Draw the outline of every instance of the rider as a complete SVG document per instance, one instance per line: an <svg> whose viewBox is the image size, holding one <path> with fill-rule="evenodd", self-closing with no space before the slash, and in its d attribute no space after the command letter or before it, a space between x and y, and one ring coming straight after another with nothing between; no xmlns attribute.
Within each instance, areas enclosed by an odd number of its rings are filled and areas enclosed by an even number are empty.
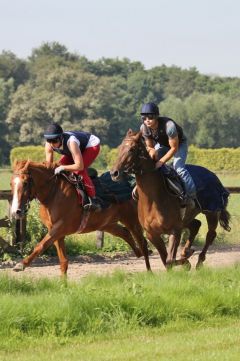
<svg viewBox="0 0 240 361"><path fill-rule="evenodd" d="M195 185L191 176L187 169L185 167L185 163L187 156L188 148L187 139L184 134L182 129L176 122L169 118L160 116L158 106L153 102L143 104L141 111L142 124L140 129L141 129L149 154L156 162L156 168L159 168L173 157L173 167L181 178L185 186L187 196L191 198L196 198L196 190Z"/></svg>
<svg viewBox="0 0 240 361"><path fill-rule="evenodd" d="M54 152L61 154L60 165L55 170L55 174L59 174L63 171L69 171L82 176L87 196L83 205L85 209L100 209L101 206L96 198L95 188L87 172L87 168L95 159L98 155L100 150L100 142L99 138L92 134L81 131L68 131L64 132L61 126L57 123L51 123L44 132L44 137L46 140L45 147L46 161L52 164Z"/></svg>

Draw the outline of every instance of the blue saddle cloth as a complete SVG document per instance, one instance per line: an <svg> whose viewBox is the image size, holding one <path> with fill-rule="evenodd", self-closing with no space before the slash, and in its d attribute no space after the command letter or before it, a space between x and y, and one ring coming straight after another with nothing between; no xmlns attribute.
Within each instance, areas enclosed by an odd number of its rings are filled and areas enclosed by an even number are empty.
<svg viewBox="0 0 240 361"><path fill-rule="evenodd" d="M102 208L106 208L110 206L110 204L115 203L121 203L128 200L132 199L132 191L135 185L135 177L127 176L121 181L116 182L112 180L109 170L98 177L91 177L95 187L96 191L96 195L101 202Z"/></svg>
<svg viewBox="0 0 240 361"><path fill-rule="evenodd" d="M221 211L227 206L229 194L228 190L223 186L219 179L214 173L203 167L195 165L186 165L186 167L192 177L196 187L197 194L197 198L200 204L203 211Z"/></svg>
<svg viewBox="0 0 240 361"><path fill-rule="evenodd" d="M195 165L185 165L191 175L195 184L197 193L197 198L201 207L202 211L222 211L226 206L228 201L229 193L224 187L217 176L214 173L203 167ZM95 186L97 196L101 201L103 209L114 203L120 203L128 200L132 198L132 191L135 185L135 177L128 176L119 182L114 182L111 177L109 170L98 177L92 177L92 180ZM161 171L165 174L167 174L167 168L161 167Z"/></svg>

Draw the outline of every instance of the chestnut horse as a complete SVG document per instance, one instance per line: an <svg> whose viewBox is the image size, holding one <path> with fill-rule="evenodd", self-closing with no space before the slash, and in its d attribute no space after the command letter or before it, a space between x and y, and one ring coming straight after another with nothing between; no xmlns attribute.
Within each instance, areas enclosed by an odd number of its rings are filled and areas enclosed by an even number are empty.
<svg viewBox="0 0 240 361"><path fill-rule="evenodd" d="M141 132L135 133L129 130L126 136L119 147L118 158L111 172L112 179L116 181L121 179L121 177L124 173L131 174L135 174L137 187L138 198L138 214L141 225L145 229L147 238L155 245L165 266L168 266L187 263L190 267L189 261L186 259L191 256L194 251L191 247L202 223L195 218L201 211L199 206L191 204L186 208L185 216L182 218L179 199L167 190L163 174L160 170L155 170L155 163L148 154L142 136ZM218 223L226 230L230 230L229 224L230 216L225 206L223 210L214 212L209 211L201 213L205 214L208 226L205 244L198 258L197 267L203 264L209 247L213 242L216 236L216 230ZM184 228L188 228L190 232L189 237L182 251L180 260L176 260L177 249L179 245L181 237L181 233ZM169 234L169 246L168 253L161 235Z"/></svg>
<svg viewBox="0 0 240 361"><path fill-rule="evenodd" d="M39 163L27 161L22 161L15 164L11 183L13 198L11 211L13 216L19 218L24 215L25 208L31 200L35 198L39 200L40 204L40 213L41 219L48 229L48 233L46 235L34 249L33 252L14 267L14 271L22 271L41 253L45 251L50 245L54 244L59 258L61 273L66 275L68 266L68 262L65 249L64 237L77 232L86 233L97 230L101 230L123 239L131 246L137 257L144 256L147 270L150 270L147 243L143 235L142 228L138 220L137 212L137 208L132 199L118 204L113 204L108 208L98 211L91 211L86 213L81 205L75 188L62 176L54 176L54 171L55 165L48 165L44 163Z"/></svg>

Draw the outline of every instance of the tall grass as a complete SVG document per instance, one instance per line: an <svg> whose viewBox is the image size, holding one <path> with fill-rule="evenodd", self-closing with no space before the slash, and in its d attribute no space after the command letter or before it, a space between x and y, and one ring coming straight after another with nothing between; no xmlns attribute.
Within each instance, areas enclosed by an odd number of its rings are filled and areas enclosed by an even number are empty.
<svg viewBox="0 0 240 361"><path fill-rule="evenodd" d="M91 276L84 279L79 283L70 283L45 280L15 279L6 276L1 277L0 288L0 337L15 337L20 335L40 337L44 336L69 337L80 335L102 334L146 327L154 328L171 327L177 329L183 321L192 327L205 324L214 324L221 319L238 319L240 315L240 265L231 269L221 270L203 270L199 272L184 273L180 271L156 274L127 274L118 272L110 276L101 277Z"/></svg>

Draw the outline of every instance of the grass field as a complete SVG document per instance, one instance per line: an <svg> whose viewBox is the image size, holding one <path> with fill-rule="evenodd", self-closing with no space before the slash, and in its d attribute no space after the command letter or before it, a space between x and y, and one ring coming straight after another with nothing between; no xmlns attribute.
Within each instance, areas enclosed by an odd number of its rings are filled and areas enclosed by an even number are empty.
<svg viewBox="0 0 240 361"><path fill-rule="evenodd" d="M179 361L238 361L240 352L239 318L240 314L240 265L231 268L213 270L205 269L195 272L174 271L149 274L145 273L131 274L117 272L110 276L98 277L93 275L83 279L77 283L45 279L35 280L24 278L0 276L0 361L43 361L47 360L70 361L134 361L138 359L146 361L158 360ZM218 242L231 244L239 242L240 195L230 195L229 210L232 215L232 231L228 236L226 232L219 232ZM68 237L68 253L76 254L81 253L96 252L95 239L90 235ZM121 241L107 236L104 251L126 250L127 246ZM239 186L239 175L220 175L221 179L226 186ZM8 189L10 174L5 170L0 173L0 189ZM6 204L0 201L0 218L6 213ZM202 240L206 226L204 223L197 242ZM37 224L34 233L38 232ZM34 210L33 206L32 211L35 220Z"/></svg>
<svg viewBox="0 0 240 361"><path fill-rule="evenodd" d="M93 276L85 278L79 283L68 283L59 281L20 279L11 279L7 277L1 277L0 284L0 361L52 360L64 361L117 360L175 360L230 361L239 359L240 345L239 322L240 310L240 267L236 266L230 269L212 270L207 269L196 272L173 271L168 273L150 274L144 273L134 274L116 273L110 276L101 277Z"/></svg>

